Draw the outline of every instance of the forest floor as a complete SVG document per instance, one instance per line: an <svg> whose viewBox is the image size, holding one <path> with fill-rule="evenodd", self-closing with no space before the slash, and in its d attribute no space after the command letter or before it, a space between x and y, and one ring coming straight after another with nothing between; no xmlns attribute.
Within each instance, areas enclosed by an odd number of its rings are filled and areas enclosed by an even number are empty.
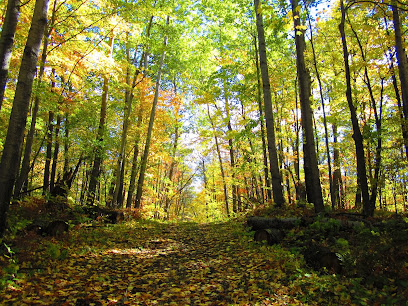
<svg viewBox="0 0 408 306"><path fill-rule="evenodd" d="M269 246L253 241L253 232L249 232L242 222L232 221L224 223L199 224L195 223L166 223L143 220L135 220L113 225L99 224L90 226L80 225L71 228L70 232L58 237L43 237L33 233L15 239L8 256L3 255L0 262L3 267L3 273L0 278L5 279L5 271L12 276L0 292L0 305L302 305L314 305L387 304L386 297L390 292L362 286L360 280L328 273L318 273L307 267L301 255L292 253L280 245Z"/></svg>

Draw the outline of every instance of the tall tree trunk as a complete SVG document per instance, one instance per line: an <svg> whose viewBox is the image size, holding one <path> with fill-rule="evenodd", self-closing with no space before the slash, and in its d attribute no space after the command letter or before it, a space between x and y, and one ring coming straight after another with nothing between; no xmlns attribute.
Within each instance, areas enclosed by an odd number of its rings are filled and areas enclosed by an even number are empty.
<svg viewBox="0 0 408 306"><path fill-rule="evenodd" d="M337 127L336 123L332 125L333 135L333 142L334 146L333 153L334 165L333 180L333 184L334 198L335 196L334 202L338 206L335 208L343 208L344 204L342 198L343 195L341 191L342 187L341 173L340 162L340 154L338 146L337 138L338 136Z"/></svg>
<svg viewBox="0 0 408 306"><path fill-rule="evenodd" d="M35 6L31 25L22 59L10 118L9 125L0 164L0 237L3 236L6 227L7 213L14 186L16 176L17 176L20 162L19 157L23 141L29 105L39 52L43 35L47 21L48 4L48 0L37 0Z"/></svg>
<svg viewBox="0 0 408 306"><path fill-rule="evenodd" d="M47 135L46 154L46 158L44 166L43 185L43 194L46 194L49 190L50 169L51 165L52 151L52 147L53 127L54 113L53 111L49 111L47 130Z"/></svg>
<svg viewBox="0 0 408 306"><path fill-rule="evenodd" d="M223 166L221 153L219 145L218 138L216 134L216 131L215 126L211 117L209 109L209 107L207 104L207 113L213 130L216 147L216 149L219 161L220 166L221 176L223 184L224 199L226 212L226 213L229 218L230 214L229 208L228 193L227 186L225 178L225 174Z"/></svg>
<svg viewBox="0 0 408 306"><path fill-rule="evenodd" d="M353 130L353 137L355 144L356 149L357 169L357 178L363 202L363 214L369 216L373 215L370 208L370 202L367 178L366 171L365 152L364 154L363 138L360 129L356 109L353 103L352 96L351 79L349 63L348 59L349 55L345 33L345 18L346 12L344 6L343 0L340 1L341 13L341 21L339 25L339 30L341 35L343 50L343 55L345 68L346 84L347 85L346 96L350 112Z"/></svg>
<svg viewBox="0 0 408 306"><path fill-rule="evenodd" d="M266 187L266 194L267 196L265 200L272 199L272 195L269 176L269 169L268 164L267 149L265 137L265 133L264 118L262 101L261 84L261 78L259 64L259 58L258 53L259 55L257 44L257 40L254 36L255 57L255 61L257 77L257 98L258 108L260 120L261 133L262 147L264 171L264 179L265 181L262 187L262 203L264 203L265 198L264 185Z"/></svg>
<svg viewBox="0 0 408 306"><path fill-rule="evenodd" d="M297 69L302 120L302 121L304 160L304 167L307 197L309 202L314 204L315 211L319 213L324 210L324 206L317 159L315 146L313 124L313 119L310 100L311 89L310 82L310 75L306 67L304 59L305 44L304 31L301 27L299 12L297 9L298 5L298 0L291 0L295 31L295 37L297 60Z"/></svg>
<svg viewBox="0 0 408 306"><path fill-rule="evenodd" d="M100 174L100 169L102 164L103 146L103 142L105 131L105 125L106 118L107 104L109 85L109 76L105 74L104 79L102 97L101 104L100 117L98 130L96 139L97 143L94 154L95 154L93 164L88 190L87 203L93 205L95 198L96 191ZM112 57L114 37L113 36L109 38L109 57Z"/></svg>
<svg viewBox="0 0 408 306"><path fill-rule="evenodd" d="M138 131L135 141L133 158L132 163L131 174L128 191L126 204L126 208L131 208L132 206L133 195L135 190L135 184L137 176L138 171L138 167L137 162L139 154L140 136L140 132ZM147 70L148 46L145 46L139 64L139 69L137 69L135 73L134 78L133 88L134 88L136 84L135 82L138 76L141 72L142 67ZM142 103L140 101L139 107L139 111L138 111L136 128L139 131L143 120L143 111L144 111ZM151 16L147 28L146 35L149 39L150 36L150 31L154 20L154 16ZM133 90L132 90L130 94L130 99L133 100Z"/></svg>
<svg viewBox="0 0 408 306"><path fill-rule="evenodd" d="M323 92L323 88L321 80L319 71L317 65L317 58L314 46L313 39L313 34L310 17L308 9L307 11L308 19L311 38L310 40L313 57L313 64L315 69L316 77L318 81L319 88L319 92L321 101L323 117L324 130L325 134L325 141L328 169L329 184L331 199L332 207L333 211L338 205L336 201L335 190L334 192L333 183L332 170L331 161L329 141L329 136L327 122Z"/></svg>
<svg viewBox="0 0 408 306"><path fill-rule="evenodd" d="M179 137L180 137L179 130L179 108L176 109L175 118L175 124L174 139L171 156L171 160L170 164L168 177L169 181L166 185L165 192L165 204L164 209L166 216L167 219L169 219L169 215L171 198L169 196L169 184L171 184L173 180L173 176L174 170L176 163L176 157L178 145ZM174 80L173 85L175 98L177 94L176 80Z"/></svg>
<svg viewBox="0 0 408 306"><path fill-rule="evenodd" d="M270 88L269 75L267 61L265 39L262 15L258 13L259 4L259 0L254 0L254 4L256 16L256 22L258 37L259 50L260 66L263 84L263 88L265 112L266 125L268 145L270 167L272 182L273 199L277 206L281 206L284 204L284 200L281 176L278 164L278 158L276 146L274 124L272 105Z"/></svg>
<svg viewBox="0 0 408 306"><path fill-rule="evenodd" d="M403 127L403 133L405 145L408 148L408 138L404 137L408 137L408 64L405 49L403 45L403 41L400 21L399 16L398 2L395 0L391 0L393 16L393 20L395 35L395 42L397 59L398 65L399 77L401 85L402 99L402 106L404 118ZM407 160L408 158L408 150L407 152Z"/></svg>
<svg viewBox="0 0 408 306"><path fill-rule="evenodd" d="M111 205L114 207L118 207L121 200L121 196L123 189L123 178L122 173L124 173L124 159L128 128L129 126L129 118L132 108L133 94L132 94L138 73L135 73L133 84L131 84L130 75L130 68L129 66L133 64L130 58L130 51L128 45L126 49L128 66L126 74L126 82L127 86L125 93L125 102L122 133L120 145L118 158L115 173L115 185L113 197Z"/></svg>
<svg viewBox="0 0 408 306"><path fill-rule="evenodd" d="M229 150L230 160L231 171L232 185L232 205L233 211L235 214L238 210L238 203L237 188L238 190L235 180L236 182L235 165L235 158L233 142L232 137L232 127L230 117L230 108L227 90L226 87L225 80L224 83L224 97L227 120L227 124L228 134L227 134Z"/></svg>
<svg viewBox="0 0 408 306"><path fill-rule="evenodd" d="M20 14L20 7L21 5L20 0L8 0L7 9L4 21L0 38L0 111L4 97L5 90L8 78L8 73L11 55L12 55L12 51L16 29L18 21Z"/></svg>
<svg viewBox="0 0 408 306"><path fill-rule="evenodd" d="M55 128L55 139L53 156L51 169L50 180L50 189L51 191L54 187L54 186L56 179L57 166L59 151L60 144L60 140L59 133L61 125L61 116L59 113L57 116L57 120Z"/></svg>
<svg viewBox="0 0 408 306"><path fill-rule="evenodd" d="M167 38L167 34L164 39L164 47L163 52L160 59L159 68L157 74L157 78L155 86L155 91L152 108L151 110L145 146L144 153L141 160L140 174L137 186L135 205L136 209L141 207L141 200L143 191L143 187L149 152L151 139L153 130L153 126L155 118L155 115L158 99L162 70L164 63L165 56L168 37ZM168 15L166 22L167 26L169 23L169 17Z"/></svg>
<svg viewBox="0 0 408 306"><path fill-rule="evenodd" d="M63 173L65 173L68 171L69 167L69 117L68 113L65 114L64 131L64 168Z"/></svg>
<svg viewBox="0 0 408 306"><path fill-rule="evenodd" d="M140 133L140 131L136 136L134 151L132 163L131 174L129 185L128 193L127 195L126 208L131 208L132 206L132 201L135 188L135 184L137 176L137 161L139 153ZM139 106L139 111L137 121L137 129L139 132L142 123L143 117L142 119L143 109L142 105Z"/></svg>
<svg viewBox="0 0 408 306"><path fill-rule="evenodd" d="M355 31L350 22L349 23L352 31L357 41L361 54L363 61L367 64L364 67L364 72L365 82L368 90L371 103L371 107L374 113L375 122L377 135L377 142L375 158L374 173L374 178L370 174L371 182L371 192L369 212L370 216L374 213L378 188L378 182L382 159L381 155L382 149L382 116L383 94L383 78L381 84L381 91L379 111L378 111L369 75L367 65L369 64L366 59L365 53L361 42L356 31Z"/></svg>

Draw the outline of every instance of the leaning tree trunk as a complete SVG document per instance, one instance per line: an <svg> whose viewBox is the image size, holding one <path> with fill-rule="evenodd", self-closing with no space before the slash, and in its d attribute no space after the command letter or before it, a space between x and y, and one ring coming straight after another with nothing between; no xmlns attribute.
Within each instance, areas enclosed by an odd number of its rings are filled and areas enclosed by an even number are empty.
<svg viewBox="0 0 408 306"><path fill-rule="evenodd" d="M21 5L20 0L8 0L7 9L2 29L0 40L0 111L3 102L5 90L8 78L8 73L11 55L12 55L12 48L14 43L14 39L17 25L20 14L20 7Z"/></svg>
<svg viewBox="0 0 408 306"><path fill-rule="evenodd" d="M368 216L372 215L373 211L371 211L370 206L370 201L366 171L365 152L364 154L363 138L360 129L356 109L353 103L352 96L351 79L349 63L348 59L349 55L345 33L345 10L343 0L340 1L341 11L341 21L339 25L339 30L341 35L343 50L343 55L345 68L346 82L347 87L346 92L346 96L350 112L353 130L353 137L355 144L356 149L357 169L357 175L358 183L360 188L363 201L363 213Z"/></svg>
<svg viewBox="0 0 408 306"><path fill-rule="evenodd" d="M136 194L135 205L136 209L141 207L141 200L143 191L143 187L149 152L151 139L153 130L153 126L155 118L155 114L158 101L160 83L161 79L162 69L164 62L168 37L167 38L167 34L164 39L164 49L160 59L159 67L157 75L156 86L155 91L152 108L151 110L145 146L144 153L141 160L141 164L139 177ZM169 23L169 17L167 17L166 25L170 24Z"/></svg>
<svg viewBox="0 0 408 306"><path fill-rule="evenodd" d="M94 203L97 186L100 174L100 169L102 164L103 146L103 140L105 132L105 125L106 118L107 104L109 85L109 77L105 74L104 79L103 90L101 104L100 117L98 130L97 135L97 143L94 154L95 154L93 164L88 190L87 203L92 205ZM110 36L109 43L109 56L112 56L114 38Z"/></svg>
<svg viewBox="0 0 408 306"><path fill-rule="evenodd" d="M21 63L20 70L16 87L12 110L10 116L9 125L0 164L0 237L3 236L6 226L6 217L15 181L18 171L20 160L19 161L21 147L23 142L28 110L36 68L39 53L44 30L47 22L48 0L37 0L34 8L33 17Z"/></svg>
<svg viewBox="0 0 408 306"><path fill-rule="evenodd" d="M256 22L258 37L259 53L261 73L263 84L263 88L265 112L266 125L268 145L270 169L272 180L272 188L274 201L277 206L282 206L285 202L283 194L282 182L280 173L276 146L274 122L271 97L269 77L266 52L265 38L262 15L258 12L259 0L254 0L254 4L256 15Z"/></svg>
<svg viewBox="0 0 408 306"><path fill-rule="evenodd" d="M301 28L299 12L297 9L298 4L298 0L291 0L295 31L295 37L297 60L297 69L300 101L301 107L303 136L304 164L305 179L307 196L307 200L313 204L316 212L322 212L324 208L323 198L321 188L320 179L314 139L313 121L310 98L311 90L310 79L310 75L306 67L304 57L305 45L304 30Z"/></svg>

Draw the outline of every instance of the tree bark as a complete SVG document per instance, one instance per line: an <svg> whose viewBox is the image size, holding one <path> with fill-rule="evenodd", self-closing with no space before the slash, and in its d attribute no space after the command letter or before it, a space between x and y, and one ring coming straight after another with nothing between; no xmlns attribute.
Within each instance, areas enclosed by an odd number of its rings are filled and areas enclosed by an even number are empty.
<svg viewBox="0 0 408 306"><path fill-rule="evenodd" d="M405 49L403 45L403 41L400 20L399 16L399 12L396 0L391 0L391 6L393 14L393 20L395 35L395 43L397 59L398 65L399 77L401 85L402 99L402 108L404 117L403 126L403 132L404 140L406 148L408 147L408 138L404 138L408 136L408 64ZM407 160L408 158L408 150L407 152Z"/></svg>
<svg viewBox="0 0 408 306"><path fill-rule="evenodd" d="M298 0L291 0L295 31L295 37L297 60L297 68L299 91L302 119L303 142L304 158L304 165L307 199L309 202L314 204L315 211L318 213L324 211L324 206L321 188L319 171L315 147L313 123L312 113L310 99L311 90L310 79L310 75L306 67L304 57L305 45L304 30L301 29L299 11L297 10L298 4Z"/></svg>
<svg viewBox="0 0 408 306"><path fill-rule="evenodd" d="M265 38L262 15L258 14L259 0L254 0L254 4L256 16L256 22L258 37L259 53L261 74L263 83L263 88L265 112L266 125L268 145L270 169L271 173L272 183L273 199L277 206L281 206L285 203L283 194L282 181L279 166L276 146L274 122L271 97L269 77L266 52Z"/></svg>
<svg viewBox="0 0 408 306"><path fill-rule="evenodd" d="M16 29L20 14L20 0L8 0L7 9L2 29L0 40L0 111L4 97L5 90L8 78L8 73L11 55L12 55L12 51Z"/></svg>
<svg viewBox="0 0 408 306"><path fill-rule="evenodd" d="M337 138L338 136L337 127L336 123L332 125L333 135L333 142L334 146L333 153L334 165L333 180L333 184L334 198L335 196L334 202L338 204L336 208L344 208L342 186L341 172L340 161L340 154L338 146Z"/></svg>
<svg viewBox="0 0 408 306"><path fill-rule="evenodd" d="M378 182L381 165L382 155L381 157L382 149L382 116L383 94L383 78L381 84L381 93L380 100L379 111L378 111L368 71L367 65L369 64L366 58L364 50L361 42L356 32L350 23L351 30L356 38L361 54L362 58L365 63L364 68L364 73L365 81L368 90L375 121L376 128L376 132L377 143L375 156L374 173L374 178L370 174L371 182L371 187L370 206L367 210L371 216L374 212L378 190Z"/></svg>
<svg viewBox="0 0 408 306"><path fill-rule="evenodd" d="M111 207L119 207L122 202L121 196L123 189L123 181L124 165L124 161L125 149L129 124L129 117L131 112L133 99L133 94L132 94L138 73L135 73L133 84L131 84L130 77L130 70L128 66L126 76L126 82L127 86L125 93L125 103L123 119L123 125L120 145L118 158L115 173L115 187ZM132 65L133 64L130 58L130 51L128 45L126 49L128 65Z"/></svg>
<svg viewBox="0 0 408 306"><path fill-rule="evenodd" d="M258 50L256 37L254 38L255 56L255 61L257 76L257 99L260 121L261 133L262 147L264 171L264 181L265 179L264 185L262 188L262 203L264 203L265 195L264 186L266 187L266 200L272 199L272 195L269 176L269 169L268 164L267 149L265 137L264 115L262 102L261 83L261 76L260 74Z"/></svg>
<svg viewBox="0 0 408 306"><path fill-rule="evenodd" d="M223 184L223 188L225 205L226 212L228 217L230 216L229 205L228 196L228 192L225 178L225 174L222 161L221 152L219 146L218 138L216 134L215 126L212 120L209 109L209 107L207 104L207 113L213 130L215 141L217 154L218 156L220 166L221 176Z"/></svg>
<svg viewBox="0 0 408 306"><path fill-rule="evenodd" d="M48 0L37 0L34 9L33 17L22 59L18 80L16 87L12 110L10 116L9 125L0 164L0 237L4 234L6 227L6 223L7 213L12 193L20 162L19 157L23 141L29 105L39 52L44 31L47 22Z"/></svg>
<svg viewBox="0 0 408 306"><path fill-rule="evenodd" d="M50 190L53 189L55 182L56 178L57 166L59 151L60 143L60 139L59 134L61 126L61 115L57 114L57 120L55 128L55 136L54 149L52 161L50 177Z"/></svg>
<svg viewBox="0 0 408 306"><path fill-rule="evenodd" d="M144 152L141 161L140 173L137 188L135 204L136 209L141 207L141 200L143 191L143 187L149 152L151 139L153 130L153 126L155 118L155 114L157 105L161 79L162 69L164 62L168 37L167 38L167 34L164 39L164 49L160 59L159 68L157 76L155 87L155 91L152 108L151 110L146 140ZM166 22L167 26L170 19L168 15Z"/></svg>
<svg viewBox="0 0 408 306"><path fill-rule="evenodd" d="M313 36L311 22L308 10L307 12L309 25L311 36L310 42L313 56L313 63L319 87L319 91L321 102L323 116L323 120L325 136L325 142L327 159L329 184L331 199L332 207L333 211L338 205L336 199L335 192L333 186L333 181L331 161L329 142L329 136L327 122L323 92L323 89L319 71L317 65L317 58L314 46L313 40Z"/></svg>
<svg viewBox="0 0 408 306"><path fill-rule="evenodd" d="M103 90L101 104L100 117L96 140L97 142L92 170L88 189L87 204L93 205L95 200L95 196L98 182L100 174L100 169L102 164L103 146L103 142L105 131L105 123L106 119L107 103L109 87L109 76L105 74L104 79ZM109 43L109 56L112 56L114 38L110 36Z"/></svg>
<svg viewBox="0 0 408 306"><path fill-rule="evenodd" d="M361 193L363 201L363 213L367 216L371 216L373 212L371 212L370 207L370 203L366 171L365 152L364 154L363 138L360 129L356 109L353 103L352 96L351 79L349 63L348 59L349 55L345 33L345 16L346 12L344 6L343 0L340 1L341 13L341 21L339 25L339 30L341 35L343 50L343 55L345 68L346 84L347 85L346 96L350 112L353 130L353 138L355 143L357 164L357 178Z"/></svg>

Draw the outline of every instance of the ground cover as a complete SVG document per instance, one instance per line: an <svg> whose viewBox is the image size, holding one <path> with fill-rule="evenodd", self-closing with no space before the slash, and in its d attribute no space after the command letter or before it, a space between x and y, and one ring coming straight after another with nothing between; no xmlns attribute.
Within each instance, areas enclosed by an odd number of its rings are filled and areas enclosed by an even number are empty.
<svg viewBox="0 0 408 306"><path fill-rule="evenodd" d="M0 302L5 305L192 305L298 305L401 304L404 297L400 296L397 288L383 287L379 289L372 284L366 283L360 278L314 271L306 265L302 255L279 244L271 246L253 241L253 233L245 227L244 222L236 220L223 223L200 224L196 223L166 223L154 221L139 220L110 225L98 224L90 226L78 225L65 234L58 237L44 237L31 233L14 241L9 253L3 252L1 264L3 268L2 277L4 287L0 294Z"/></svg>

